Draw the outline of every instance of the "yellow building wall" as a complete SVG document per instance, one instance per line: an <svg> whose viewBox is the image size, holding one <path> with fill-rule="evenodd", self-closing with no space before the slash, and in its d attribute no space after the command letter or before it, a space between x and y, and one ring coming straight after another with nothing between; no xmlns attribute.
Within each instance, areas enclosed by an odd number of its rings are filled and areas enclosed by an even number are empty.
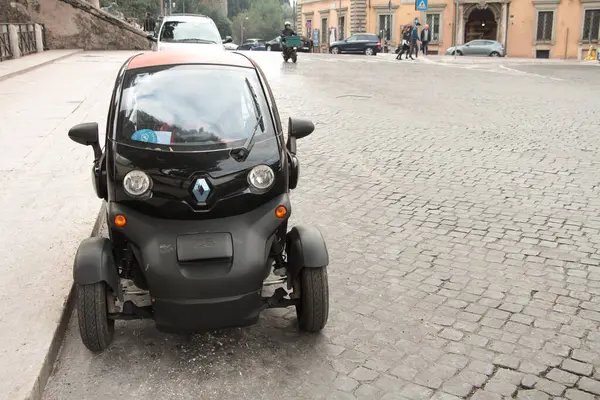
<svg viewBox="0 0 600 400"><path fill-rule="evenodd" d="M507 33L505 46L509 57L533 58L536 54L536 49L550 50L550 58L585 58L589 45L581 42L583 18L583 13L587 3L580 0L512 0L509 4L507 15ZM392 0L392 10L388 10L388 0L367 0L366 32L379 34L378 25L379 14L388 13L393 15L393 31L392 44L397 45L401 39L400 26L412 23L417 16L423 26L426 22L426 14L431 13L439 13L441 17L440 29L441 37L439 44L430 44L430 50L437 50L439 54L444 54L446 50L454 44L455 2L451 0L429 0L430 11L425 12L415 11L413 3L408 4L398 0ZM313 12L313 16L307 17L312 20L312 28L321 29L321 17L326 15L329 19L328 26L337 28L338 9L340 8L340 1L308 1L301 2L302 32L306 34L305 23L307 19L306 12ZM537 11L554 11L553 38L552 43L536 43ZM350 0L341 0L341 7L346 18L345 25L345 37L350 35ZM600 8L600 0L592 7L591 3L588 8ZM329 10L328 14L320 12L324 10Z"/></svg>

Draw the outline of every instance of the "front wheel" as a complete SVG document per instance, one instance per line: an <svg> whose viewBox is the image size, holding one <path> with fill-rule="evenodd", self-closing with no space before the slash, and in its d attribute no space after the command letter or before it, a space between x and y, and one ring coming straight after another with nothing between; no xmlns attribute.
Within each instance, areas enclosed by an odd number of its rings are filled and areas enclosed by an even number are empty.
<svg viewBox="0 0 600 400"><path fill-rule="evenodd" d="M500 57L500 54L499 53L494 51L495 52L493 52L489 55L492 57Z"/></svg>
<svg viewBox="0 0 600 400"><path fill-rule="evenodd" d="M457 50L456 53L456 55L461 56L463 56L463 53L462 52Z"/></svg>
<svg viewBox="0 0 600 400"><path fill-rule="evenodd" d="M271 46L270 45L266 47L266 51L272 51Z"/></svg>
<svg viewBox="0 0 600 400"><path fill-rule="evenodd" d="M107 297L109 293L105 282L100 282L94 284L76 285L77 309L79 328L81 338L84 345L90 350L94 352L99 352L105 350L110 344L113 338L114 332L114 320L108 319L108 306Z"/></svg>
<svg viewBox="0 0 600 400"><path fill-rule="evenodd" d="M300 292L300 304L296 305L296 309L300 330L307 332L319 332L324 328L328 320L329 304L329 295L328 284L327 267L319 268L303 268L300 272L299 280Z"/></svg>
<svg viewBox="0 0 600 400"><path fill-rule="evenodd" d="M332 49L331 47L331 52L332 54L336 54L336 55L340 53L339 48L337 47L333 47Z"/></svg>
<svg viewBox="0 0 600 400"><path fill-rule="evenodd" d="M297 54L294 52L291 57L293 63L296 63L297 61Z"/></svg>
<svg viewBox="0 0 600 400"><path fill-rule="evenodd" d="M365 55L374 55L375 53L373 49L374 48L366 48L365 51Z"/></svg>

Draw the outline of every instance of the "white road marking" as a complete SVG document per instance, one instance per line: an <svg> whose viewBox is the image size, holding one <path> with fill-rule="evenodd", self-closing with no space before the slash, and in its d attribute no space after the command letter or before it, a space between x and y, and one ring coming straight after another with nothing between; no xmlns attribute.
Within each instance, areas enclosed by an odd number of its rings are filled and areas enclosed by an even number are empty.
<svg viewBox="0 0 600 400"><path fill-rule="evenodd" d="M527 72L522 71L511 68L504 65L499 65L500 68L515 73L522 75L539 77L552 80L560 81L564 81L564 79L562 79L554 77L546 76L544 75Z"/></svg>

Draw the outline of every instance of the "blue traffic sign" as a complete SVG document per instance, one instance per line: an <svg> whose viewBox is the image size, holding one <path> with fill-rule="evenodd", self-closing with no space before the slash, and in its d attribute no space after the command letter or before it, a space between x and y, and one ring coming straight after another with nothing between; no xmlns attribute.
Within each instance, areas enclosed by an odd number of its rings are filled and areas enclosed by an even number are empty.
<svg viewBox="0 0 600 400"><path fill-rule="evenodd" d="M428 9L428 0L415 0L415 9L418 11L427 11Z"/></svg>

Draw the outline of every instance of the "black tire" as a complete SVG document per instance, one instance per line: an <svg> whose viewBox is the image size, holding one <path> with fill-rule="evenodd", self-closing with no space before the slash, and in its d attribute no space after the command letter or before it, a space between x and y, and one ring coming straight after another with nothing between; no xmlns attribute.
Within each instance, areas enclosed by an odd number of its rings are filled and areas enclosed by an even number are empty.
<svg viewBox="0 0 600 400"><path fill-rule="evenodd" d="M266 48L266 51L272 51L272 48L269 44Z"/></svg>
<svg viewBox="0 0 600 400"><path fill-rule="evenodd" d="M296 63L297 61L297 54L293 54L291 57L293 63Z"/></svg>
<svg viewBox="0 0 600 400"><path fill-rule="evenodd" d="M333 54L340 54L340 49L337 47L333 47L330 49L330 53Z"/></svg>
<svg viewBox="0 0 600 400"><path fill-rule="evenodd" d="M370 47L367 47L364 52L366 56L367 55L375 55L376 53L374 49Z"/></svg>
<svg viewBox="0 0 600 400"><path fill-rule="evenodd" d="M321 268L303 268L300 272L299 280L300 286L300 304L296 306L296 310L300 329L306 332L319 332L324 328L328 320L329 304L329 296L327 270L325 266Z"/></svg>
<svg viewBox="0 0 600 400"><path fill-rule="evenodd" d="M80 335L83 343L88 349L94 352L99 352L105 350L110 344L113 338L114 332L114 320L108 319L107 296L107 287L105 282L86 285L76 285L77 307L78 318Z"/></svg>
<svg viewBox="0 0 600 400"><path fill-rule="evenodd" d="M500 54L497 52L495 51L490 53L490 57L500 57Z"/></svg>
<svg viewBox="0 0 600 400"><path fill-rule="evenodd" d="M458 56L463 56L463 53L461 51L457 50L456 53Z"/></svg>

